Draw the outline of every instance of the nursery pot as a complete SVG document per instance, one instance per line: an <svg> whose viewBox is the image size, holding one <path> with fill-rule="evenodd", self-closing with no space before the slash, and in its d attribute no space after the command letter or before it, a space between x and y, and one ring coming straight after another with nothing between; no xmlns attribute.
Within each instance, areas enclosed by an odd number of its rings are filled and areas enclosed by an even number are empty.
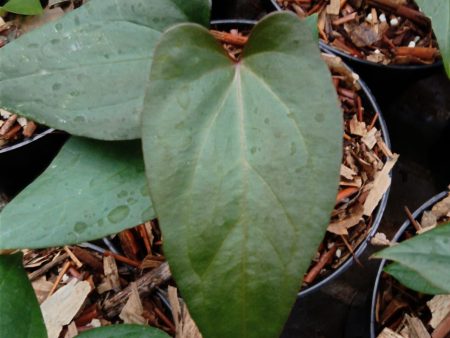
<svg viewBox="0 0 450 338"><path fill-rule="evenodd" d="M30 183L49 165L51 161L58 152L67 139L68 135L62 132L55 131L54 129L46 129L31 138L15 144L0 149L0 191L10 197L14 196Z"/></svg>
<svg viewBox="0 0 450 338"><path fill-rule="evenodd" d="M377 326L376 317L376 305L379 291L380 291L381 278L383 273L383 270L387 262L384 258L380 263L380 265L376 277L373 290L371 303L370 326L370 338L376 338L379 330ZM448 195L448 191L444 191L428 200L412 214L413 218L416 219L420 217L424 212L429 210L435 204L440 201ZM396 242L401 238L404 233L408 228L412 227L410 220L406 220L402 225L398 231L394 236L392 240Z"/></svg>
<svg viewBox="0 0 450 338"><path fill-rule="evenodd" d="M410 83L440 72L444 72L443 61L438 61L430 65L419 65L415 64L407 65L401 65L397 64L387 65L380 64L361 59L348 54L320 40L319 44L322 50L337 55L342 58L344 62L350 66L369 86L377 98L383 103L388 102L404 90ZM274 9L281 11L285 10L278 4L276 0L270 0Z"/></svg>
<svg viewBox="0 0 450 338"><path fill-rule="evenodd" d="M383 196L379 204L372 215L373 219L372 226L365 240L361 243L358 246L354 252L354 255L349 257L346 261L335 270L327 276L321 279L316 283L303 289L297 294L300 299L318 290L327 283L335 279L349 268L353 264L354 260L362 254L368 245L371 239L376 233L381 221L383 214L385 210L389 193L389 188ZM378 120L378 124L382 132L384 141L390 149L390 141L386 124L379 107L374 97L369 89L362 80L357 80L362 89L362 94L363 106L371 106L374 112L378 112L379 116ZM242 32L249 32L256 22L251 20L216 20L211 22L210 27L211 29L222 30L229 30L235 28L239 29ZM351 71L353 70L349 67L346 67Z"/></svg>

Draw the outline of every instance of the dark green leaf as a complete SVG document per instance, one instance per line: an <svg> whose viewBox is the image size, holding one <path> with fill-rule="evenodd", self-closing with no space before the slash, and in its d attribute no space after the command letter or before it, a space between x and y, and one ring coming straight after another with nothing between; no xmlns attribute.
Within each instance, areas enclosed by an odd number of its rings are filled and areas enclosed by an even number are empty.
<svg viewBox="0 0 450 338"><path fill-rule="evenodd" d="M170 338L167 334L162 331L152 327L140 325L129 325L124 324L120 325L115 325L97 328L83 332L76 337L83 338Z"/></svg>
<svg viewBox="0 0 450 338"><path fill-rule="evenodd" d="M292 13L277 13L266 18L255 27L243 52L244 59L236 64L228 58L220 44L201 26L190 24L180 25L167 31L156 50L143 116L143 133L144 153L151 194L164 233L165 249L172 271L192 314L204 337L274 337L279 334L293 304L303 276L325 232L335 201L341 160L342 116L328 69L321 59L317 44L305 22L298 20Z"/></svg>
<svg viewBox="0 0 450 338"><path fill-rule="evenodd" d="M415 0L425 14L431 18L433 29L438 41L440 50L443 58L445 67L448 75L450 77L450 0Z"/></svg>
<svg viewBox="0 0 450 338"><path fill-rule="evenodd" d="M375 257L388 259L400 264L387 268L387 272L392 274L396 278L410 288L425 293L435 294L438 293L450 293L450 224L446 224L438 227L432 230L396 245L383 250L375 254Z"/></svg>
<svg viewBox="0 0 450 338"><path fill-rule="evenodd" d="M0 337L6 337L35 338L47 338L47 334L39 305L29 280L22 266L22 254L16 254L14 255L0 255Z"/></svg>
<svg viewBox="0 0 450 338"><path fill-rule="evenodd" d="M97 141L74 137L69 140L49 167L43 174L6 206L0 215L0 248L31 248L55 246L86 241L99 238L139 224L154 217L153 211L147 190L140 143L136 141L113 142Z"/></svg>
<svg viewBox="0 0 450 338"><path fill-rule="evenodd" d="M207 25L209 14L209 0L131 0L121 1L91 0L80 8L66 15L60 20L29 33L0 49L0 104L46 125L67 131L71 134L111 140L140 138L139 124L145 90L152 59L153 49L163 30L176 23L191 21Z"/></svg>
<svg viewBox="0 0 450 338"><path fill-rule="evenodd" d="M41 0L9 0L4 6L0 7L0 9L2 9L12 13L27 15L37 15L42 13L43 11L40 1Z"/></svg>
<svg viewBox="0 0 450 338"><path fill-rule="evenodd" d="M444 294L449 293L444 290L439 288L438 288L428 281L415 271L397 263L392 263L384 268L384 271L392 275L404 285L409 288L423 293L430 294Z"/></svg>

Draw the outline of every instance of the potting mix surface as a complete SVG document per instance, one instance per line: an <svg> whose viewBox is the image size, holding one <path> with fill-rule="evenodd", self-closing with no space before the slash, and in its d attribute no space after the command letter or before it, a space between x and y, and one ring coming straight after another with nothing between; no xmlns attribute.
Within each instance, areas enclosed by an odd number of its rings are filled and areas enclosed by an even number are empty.
<svg viewBox="0 0 450 338"><path fill-rule="evenodd" d="M327 44L355 57L372 62L382 64L432 64L440 58L436 40L432 32L430 20L423 14L412 0L351 0L347 1L335 0L277 0L278 4L283 8L291 10L301 17L306 17L314 14L318 14L318 27L320 38Z"/></svg>

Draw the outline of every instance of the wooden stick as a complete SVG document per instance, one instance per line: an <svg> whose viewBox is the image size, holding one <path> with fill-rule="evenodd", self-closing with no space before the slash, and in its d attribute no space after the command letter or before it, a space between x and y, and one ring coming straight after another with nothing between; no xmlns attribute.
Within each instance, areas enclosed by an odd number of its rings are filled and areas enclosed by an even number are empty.
<svg viewBox="0 0 450 338"><path fill-rule="evenodd" d="M124 263L134 267L140 268L140 264L139 262L128 258L121 255L116 254L110 251L107 251L107 249L104 253L105 256L110 256L114 257L117 260Z"/></svg>
<svg viewBox="0 0 450 338"><path fill-rule="evenodd" d="M330 250L326 252L321 255L319 260L315 266L313 266L304 279L303 282L309 284L313 282L317 277L322 269L324 268L326 264L328 264L335 254L338 246L334 245Z"/></svg>
<svg viewBox="0 0 450 338"><path fill-rule="evenodd" d="M24 137L28 137L27 138L31 137L34 133L37 127L37 125L32 121L28 121L28 122L24 128L22 133Z"/></svg>
<svg viewBox="0 0 450 338"><path fill-rule="evenodd" d="M332 22L333 25L337 26L351 21L355 20L357 16L357 12L354 12L352 13L340 18L333 21Z"/></svg>
<svg viewBox="0 0 450 338"><path fill-rule="evenodd" d="M0 130L0 136L2 136L4 135L12 128L16 121L18 117L16 114L12 114L1 127Z"/></svg>
<svg viewBox="0 0 450 338"><path fill-rule="evenodd" d="M80 268L84 265L81 262L74 254L69 248L68 246L64 246L64 249L69 256L78 268Z"/></svg>
<svg viewBox="0 0 450 338"><path fill-rule="evenodd" d="M138 292L141 297L144 297L152 292L156 287L169 281L171 277L171 275L167 261L158 267L152 270L145 274L136 281ZM131 293L131 287L127 286L126 288L113 296L109 299L105 301L103 308L108 317L113 317L119 314L121 310L127 301Z"/></svg>
<svg viewBox="0 0 450 338"><path fill-rule="evenodd" d="M445 338L449 336L450 334L450 313L448 313L446 317L444 319L436 328L433 332L431 337L434 338Z"/></svg>
<svg viewBox="0 0 450 338"><path fill-rule="evenodd" d="M399 5L391 0L367 0L368 3L373 6L379 8L383 10L388 11L408 19L420 25L425 26L430 24L429 18L425 16L422 12L418 11L404 5Z"/></svg>
<svg viewBox="0 0 450 338"><path fill-rule="evenodd" d="M358 95L356 96L357 110L357 117L359 122L363 122L363 110L361 97Z"/></svg>
<svg viewBox="0 0 450 338"><path fill-rule="evenodd" d="M23 128L18 124L14 126L8 131L8 132L3 135L3 139L8 140L13 139L17 136L18 132Z"/></svg>
<svg viewBox="0 0 450 338"><path fill-rule="evenodd" d="M64 275L68 270L70 267L72 263L69 261L67 261L64 265L57 277L47 297L48 298L53 294Z"/></svg>
<svg viewBox="0 0 450 338"><path fill-rule="evenodd" d="M412 214L407 206L405 206L404 209L409 220L416 230L418 232L422 230L422 226L415 220Z"/></svg>
<svg viewBox="0 0 450 338"><path fill-rule="evenodd" d="M144 244L146 248L147 254L151 254L151 244L149 236L146 229L145 224L142 224L138 226L137 229L141 237L143 238Z"/></svg>
<svg viewBox="0 0 450 338"><path fill-rule="evenodd" d="M167 325L172 332L175 333L176 331L175 325L171 322L163 312L156 306L154 308L155 312L159 318L163 321L165 325Z"/></svg>
<svg viewBox="0 0 450 338"><path fill-rule="evenodd" d="M361 267L363 267L362 263L359 261L358 257L355 256L354 251L347 239L346 239L344 235L340 235L341 238L347 248L351 254L356 263Z"/></svg>
<svg viewBox="0 0 450 338"><path fill-rule="evenodd" d="M240 47L242 47L247 43L248 39L247 37L233 34L225 32L214 30L210 30L210 33L218 40L225 43Z"/></svg>
<svg viewBox="0 0 450 338"><path fill-rule="evenodd" d="M411 56L419 58L425 60L431 60L435 57L437 53L437 49L435 48L421 47L397 47L395 52L397 56Z"/></svg>
<svg viewBox="0 0 450 338"><path fill-rule="evenodd" d="M67 253L64 253L45 265L43 266L39 269L33 272L28 275L30 281L32 281L38 278L45 273L65 260L69 257Z"/></svg>
<svg viewBox="0 0 450 338"><path fill-rule="evenodd" d="M102 260L87 250L81 248L77 246L73 247L72 246L72 250L75 255L76 255L78 259L91 268L96 271L104 273L103 272L103 264Z"/></svg>
<svg viewBox="0 0 450 338"><path fill-rule="evenodd" d="M350 188L346 188L339 191L336 198L336 203L338 203L349 197L357 192L358 192L359 189L355 187L348 187Z"/></svg>
<svg viewBox="0 0 450 338"><path fill-rule="evenodd" d="M377 122L379 115L377 111L375 114L375 115L372 120L368 128L369 131L374 127L376 122Z"/></svg>

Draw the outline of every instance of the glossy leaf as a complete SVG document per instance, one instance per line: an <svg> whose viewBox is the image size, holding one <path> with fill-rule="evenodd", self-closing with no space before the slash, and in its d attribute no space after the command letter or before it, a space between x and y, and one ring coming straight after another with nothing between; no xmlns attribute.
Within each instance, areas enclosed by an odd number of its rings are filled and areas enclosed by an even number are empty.
<svg viewBox="0 0 450 338"><path fill-rule="evenodd" d="M383 250L375 254L375 257L388 259L393 261L398 264L386 267L386 272L391 274L402 283L410 288L420 292L432 294L450 294L450 224L439 226L439 227L396 245Z"/></svg>
<svg viewBox="0 0 450 338"><path fill-rule="evenodd" d="M7 337L34 338L47 338L47 333L38 302L26 273L22 266L22 253L12 255L0 255L0 337Z"/></svg>
<svg viewBox="0 0 450 338"><path fill-rule="evenodd" d="M446 71L450 78L450 0L415 0L425 14L430 17L432 22L433 30L437 38L439 45L440 51L442 55Z"/></svg>
<svg viewBox="0 0 450 338"><path fill-rule="evenodd" d="M0 9L2 9L8 12L19 14L28 15L37 15L42 13L43 11L40 0L9 0L5 5L1 6L0 5Z"/></svg>
<svg viewBox="0 0 450 338"><path fill-rule="evenodd" d="M139 124L145 90L152 59L153 49L163 30L176 23L191 21L207 25L209 16L209 0L136 0L118 1L90 0L86 4L64 16L58 21L31 32L1 48L0 53L0 105L20 113L46 125L78 135L110 140L140 138Z"/></svg>
<svg viewBox="0 0 450 338"><path fill-rule="evenodd" d="M220 44L202 27L189 23L167 30L156 50L143 115L143 137L144 155L152 199L162 227L165 244L164 250L178 285L192 315L204 337L274 337L279 334L293 304L303 276L325 232L336 195L341 157L342 115L328 69L321 59L319 51L307 25L291 13L277 13L267 17L255 27L243 52L244 58L238 64L231 61Z"/></svg>
<svg viewBox="0 0 450 338"><path fill-rule="evenodd" d="M167 338L171 337L164 332L153 327L146 326L142 325L134 325L123 324L119 325L114 325L97 328L83 332L76 336L82 338L130 338Z"/></svg>
<svg viewBox="0 0 450 338"><path fill-rule="evenodd" d="M46 171L7 205L0 215L0 248L32 248L56 246L81 242L99 238L139 224L154 217L147 189L140 143L136 141L110 142L97 141L74 137L68 141Z"/></svg>

